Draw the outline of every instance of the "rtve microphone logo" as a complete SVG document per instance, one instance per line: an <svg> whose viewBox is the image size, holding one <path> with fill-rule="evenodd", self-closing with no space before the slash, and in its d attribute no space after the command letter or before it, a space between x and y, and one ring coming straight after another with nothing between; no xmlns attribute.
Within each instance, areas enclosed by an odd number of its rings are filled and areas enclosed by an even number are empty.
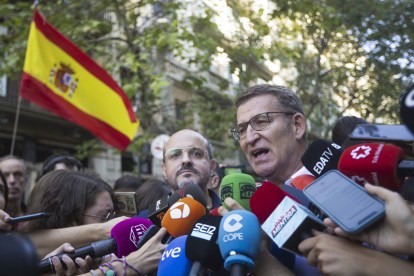
<svg viewBox="0 0 414 276"><path fill-rule="evenodd" d="M370 153L371 151L371 147L367 146L360 146L351 151L351 155L353 158L354 159L358 159L367 157Z"/></svg>
<svg viewBox="0 0 414 276"><path fill-rule="evenodd" d="M226 218L225 223L224 221L223 227L226 232L233 232L237 231L243 227L243 226L240 222L243 218L241 215L237 214L233 214Z"/></svg>
<svg viewBox="0 0 414 276"><path fill-rule="evenodd" d="M188 205L182 202L178 202L171 206L170 211L170 215L172 219L176 219L185 218L190 214L190 209Z"/></svg>
<svg viewBox="0 0 414 276"><path fill-rule="evenodd" d="M147 230L147 228L145 225L141 224L130 227L132 228L131 229L130 234L130 239L132 243L136 246L137 246L137 243L141 238Z"/></svg>

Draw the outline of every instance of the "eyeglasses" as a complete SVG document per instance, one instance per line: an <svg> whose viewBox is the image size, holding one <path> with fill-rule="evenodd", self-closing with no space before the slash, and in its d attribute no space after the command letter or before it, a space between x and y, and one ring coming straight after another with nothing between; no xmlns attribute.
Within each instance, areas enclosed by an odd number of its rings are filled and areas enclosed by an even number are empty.
<svg viewBox="0 0 414 276"><path fill-rule="evenodd" d="M168 150L165 155L166 160L170 161L174 161L181 160L182 157L185 151L186 152L187 151L189 157L193 160L200 160L204 158L204 157L208 155L207 151L199 147L189 147L185 149L177 148L173 148Z"/></svg>
<svg viewBox="0 0 414 276"><path fill-rule="evenodd" d="M269 114L276 113L280 113L289 114L293 115L295 113L281 112L265 112L267 113L262 113L255 116L248 121L248 122L240 124L235 127L231 130L230 131L233 135L236 140L240 140L246 137L247 133L247 128L249 124L254 130L259 131L264 129L270 125L272 118L269 117Z"/></svg>
<svg viewBox="0 0 414 276"><path fill-rule="evenodd" d="M83 215L86 216L87 216L99 218L103 221L101 222L106 222L116 217L116 212L114 211L115 212L110 212L105 216L101 216L86 214Z"/></svg>

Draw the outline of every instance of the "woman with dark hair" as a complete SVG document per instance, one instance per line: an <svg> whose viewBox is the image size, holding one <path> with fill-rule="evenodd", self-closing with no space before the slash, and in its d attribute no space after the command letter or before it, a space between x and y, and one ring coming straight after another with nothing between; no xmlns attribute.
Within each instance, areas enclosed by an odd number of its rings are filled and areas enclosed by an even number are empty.
<svg viewBox="0 0 414 276"><path fill-rule="evenodd" d="M171 192L171 188L168 187L164 182L157 179L150 179L142 184L138 189L136 193L136 195L138 203L138 211L140 212L144 210L147 210L150 204L156 201L165 195Z"/></svg>
<svg viewBox="0 0 414 276"><path fill-rule="evenodd" d="M23 227L22 231L31 231L35 230L63 228L73 226L104 222L113 217L114 217L113 208L114 193L111 187L105 182L94 175L83 172L72 172L64 170L57 170L47 174L40 179L30 194L28 201L28 213L33 214L43 212L50 213L53 215L46 219L30 221Z"/></svg>

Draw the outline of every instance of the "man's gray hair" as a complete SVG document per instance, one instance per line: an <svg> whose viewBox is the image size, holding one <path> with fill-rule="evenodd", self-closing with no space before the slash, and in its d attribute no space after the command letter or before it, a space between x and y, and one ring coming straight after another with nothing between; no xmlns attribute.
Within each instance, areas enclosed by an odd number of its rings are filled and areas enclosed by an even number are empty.
<svg viewBox="0 0 414 276"><path fill-rule="evenodd" d="M291 114L284 114L284 118L287 126L291 122L292 114L299 113L305 116L303 109L302 103L299 97L291 90L285 87L267 84L261 84L249 88L245 91L236 99L235 104L237 109L243 104L255 97L262 95L274 95L277 99L279 104L275 107L282 112L291 113ZM306 132L303 137L306 143Z"/></svg>
<svg viewBox="0 0 414 276"><path fill-rule="evenodd" d="M15 159L21 162L24 168L25 175L27 171L25 162L24 161L24 160L16 156L11 155L7 155L5 156L0 158L0 163L2 163L4 161L11 159Z"/></svg>

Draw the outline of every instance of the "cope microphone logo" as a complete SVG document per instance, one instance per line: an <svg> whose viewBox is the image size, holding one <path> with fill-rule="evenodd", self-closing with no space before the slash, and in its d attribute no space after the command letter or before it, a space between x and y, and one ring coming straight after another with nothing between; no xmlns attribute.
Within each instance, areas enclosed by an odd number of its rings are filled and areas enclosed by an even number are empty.
<svg viewBox="0 0 414 276"><path fill-rule="evenodd" d="M188 205L182 202L178 202L171 206L170 211L170 215L172 219L177 219L184 218L188 217L190 213L190 209Z"/></svg>
<svg viewBox="0 0 414 276"><path fill-rule="evenodd" d="M371 151L371 147L367 146L360 146L351 151L351 155L353 159L358 159L367 157L370 153Z"/></svg>
<svg viewBox="0 0 414 276"><path fill-rule="evenodd" d="M145 225L141 224L137 225L136 225L132 227L131 228L130 235L130 239L132 243L136 246L137 246L137 243L141 238L147 230L147 228Z"/></svg>
<svg viewBox="0 0 414 276"><path fill-rule="evenodd" d="M239 222L244 219L241 215L237 214L233 214L226 218L225 222L224 220L223 228L226 232L230 232L230 234L228 234L223 237L223 241L226 242L239 239L239 240L243 240L243 233L231 233L240 230L243 226L244 225Z"/></svg>
<svg viewBox="0 0 414 276"><path fill-rule="evenodd" d="M241 183L243 182L239 183L240 187L240 199L250 199L253 194L256 190L256 187L251 184L253 183Z"/></svg>

